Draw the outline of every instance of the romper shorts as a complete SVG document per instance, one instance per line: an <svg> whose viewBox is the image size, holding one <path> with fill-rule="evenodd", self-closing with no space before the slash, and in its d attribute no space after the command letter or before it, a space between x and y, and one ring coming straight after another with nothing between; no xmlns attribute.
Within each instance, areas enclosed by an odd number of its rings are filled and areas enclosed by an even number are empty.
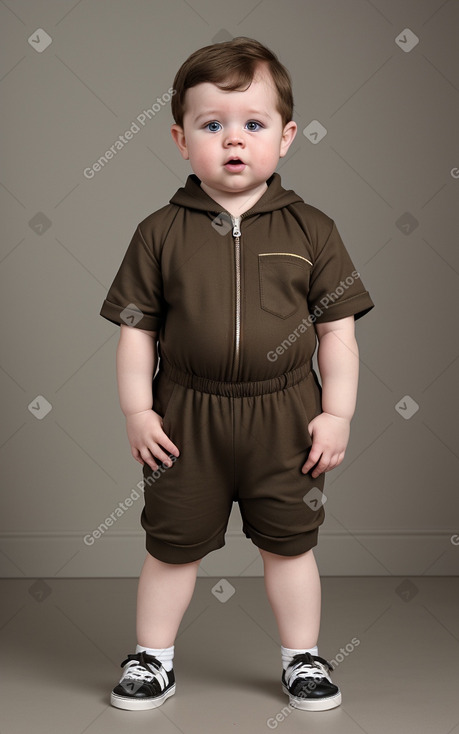
<svg viewBox="0 0 459 734"><path fill-rule="evenodd" d="M258 548L284 556L301 555L317 544L319 527L324 521L323 496L324 474L314 479L301 471L312 444L308 429L308 422L321 412L321 387L310 363L270 379L246 382L222 382L189 374L171 365L163 355L154 382L154 410L162 416L164 433L179 447L180 455L169 468L154 471L145 463L143 468L145 504L140 521L146 533L146 548L151 555L166 563L181 564L197 560L225 545L225 534L233 502L238 502L243 522L242 531Z"/></svg>

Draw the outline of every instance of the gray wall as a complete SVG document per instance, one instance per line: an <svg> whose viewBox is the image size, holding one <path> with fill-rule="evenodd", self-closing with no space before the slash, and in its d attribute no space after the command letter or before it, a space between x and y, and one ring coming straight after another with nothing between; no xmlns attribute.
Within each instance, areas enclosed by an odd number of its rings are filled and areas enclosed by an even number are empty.
<svg viewBox="0 0 459 734"><path fill-rule="evenodd" d="M359 401L345 463L326 477L327 517L316 553L322 574L453 574L459 568L457 329L459 170L458 145L459 59L457 39L459 4L456 0L275 0L218 2L207 0L79 0L10 0L0 3L3 122L7 135L3 148L0 195L3 229L0 271L3 321L0 380L3 398L0 456L2 477L0 570L4 576L137 576L145 548L139 521L142 499L134 499L142 468L131 457L116 391L115 354L119 329L97 315L137 222L168 201L190 172L170 138L171 114L166 104L141 126L137 119L170 89L177 67L196 48L237 35L254 36L277 52L292 74L299 134L278 169L284 184L333 217L378 307L356 326L362 357ZM202 575L259 575L262 567L256 548L241 535L239 513L234 509L225 547L203 560ZM91 179L84 173L135 121L140 130ZM134 500L92 546L83 540L132 494ZM316 119L328 133L314 144L303 132Z"/></svg>

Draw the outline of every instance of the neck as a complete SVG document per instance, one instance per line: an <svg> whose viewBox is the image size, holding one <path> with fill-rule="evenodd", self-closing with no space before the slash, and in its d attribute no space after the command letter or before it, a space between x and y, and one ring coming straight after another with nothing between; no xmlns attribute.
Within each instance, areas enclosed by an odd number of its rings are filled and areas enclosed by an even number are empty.
<svg viewBox="0 0 459 734"><path fill-rule="evenodd" d="M225 210L229 212L232 216L237 217L252 208L259 199L260 199L267 189L267 184L264 182L252 190L238 193L228 193L212 189L201 181L201 188L215 201Z"/></svg>

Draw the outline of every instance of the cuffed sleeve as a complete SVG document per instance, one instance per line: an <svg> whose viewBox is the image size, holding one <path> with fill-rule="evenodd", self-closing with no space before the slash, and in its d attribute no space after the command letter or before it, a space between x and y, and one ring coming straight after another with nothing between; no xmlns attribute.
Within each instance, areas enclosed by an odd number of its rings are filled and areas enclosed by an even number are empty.
<svg viewBox="0 0 459 734"><path fill-rule="evenodd" d="M334 222L330 220L331 228L325 243L316 256L311 273L308 301L310 313L314 313L316 323L324 323L354 315L355 319L360 318L373 308L374 304L360 277L345 247Z"/></svg>
<svg viewBox="0 0 459 734"><path fill-rule="evenodd" d="M146 330L159 331L165 315L165 305L163 294L161 271L160 265L154 252L152 244L147 242L139 225L136 229L120 266L100 310L100 315L112 322L119 325L124 324Z"/></svg>

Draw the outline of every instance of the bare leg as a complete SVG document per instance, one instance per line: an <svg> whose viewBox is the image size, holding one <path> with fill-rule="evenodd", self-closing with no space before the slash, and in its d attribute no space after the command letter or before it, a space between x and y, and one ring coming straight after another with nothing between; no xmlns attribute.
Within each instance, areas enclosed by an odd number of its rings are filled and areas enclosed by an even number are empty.
<svg viewBox="0 0 459 734"><path fill-rule="evenodd" d="M276 555L260 549L261 554L264 564L264 572L266 592L277 622L282 645L287 648L300 649L310 649L317 645L320 625L321 601L321 588L319 574L312 549L302 555L291 557Z"/></svg>
<svg viewBox="0 0 459 734"><path fill-rule="evenodd" d="M151 648L166 648L173 645L183 616L191 600L195 586L200 560L185 564L167 564L147 554L141 573L139 581L137 599L137 641L140 646Z"/></svg>

